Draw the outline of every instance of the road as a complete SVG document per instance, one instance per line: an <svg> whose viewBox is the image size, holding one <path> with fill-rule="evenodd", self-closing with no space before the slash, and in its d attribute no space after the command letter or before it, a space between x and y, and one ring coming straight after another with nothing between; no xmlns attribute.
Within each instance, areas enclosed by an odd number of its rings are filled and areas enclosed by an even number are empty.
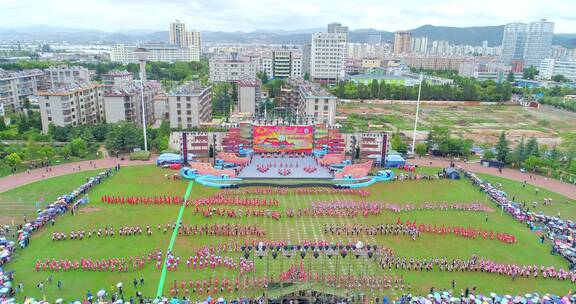
<svg viewBox="0 0 576 304"><path fill-rule="evenodd" d="M532 179L530 179L530 174L521 172L518 170L504 168L500 174L497 168L484 167L479 163L474 163L456 162L456 166L459 166L466 170L477 173L483 173L502 177L521 182L527 181L527 183L561 194L571 199L576 199L576 185L565 183L555 179L546 178L542 176L532 175ZM450 161L442 159L437 159L423 158L421 159L410 159L409 162L422 166L430 166L430 162L432 162L431 166L444 168L450 165Z"/></svg>

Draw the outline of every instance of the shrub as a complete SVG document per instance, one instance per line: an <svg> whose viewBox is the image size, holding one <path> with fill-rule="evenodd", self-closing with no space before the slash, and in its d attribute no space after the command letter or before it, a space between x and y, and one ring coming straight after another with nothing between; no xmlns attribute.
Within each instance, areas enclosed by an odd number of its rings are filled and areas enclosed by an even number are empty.
<svg viewBox="0 0 576 304"><path fill-rule="evenodd" d="M149 160L151 156L151 153L148 151L138 151L134 152L131 152L129 156L130 160Z"/></svg>

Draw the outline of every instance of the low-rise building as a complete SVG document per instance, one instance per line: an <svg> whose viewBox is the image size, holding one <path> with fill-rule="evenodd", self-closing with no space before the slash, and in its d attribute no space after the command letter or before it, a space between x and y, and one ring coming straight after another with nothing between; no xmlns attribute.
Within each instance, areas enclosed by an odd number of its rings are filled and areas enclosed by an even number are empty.
<svg viewBox="0 0 576 304"><path fill-rule="evenodd" d="M548 80L557 75L561 75L570 81L576 82L576 59L564 59L564 60L548 58L543 60L541 64L539 69L540 71L539 76L544 79Z"/></svg>
<svg viewBox="0 0 576 304"><path fill-rule="evenodd" d="M168 103L170 126L172 128L187 129L200 126L201 124L210 122L212 113L211 106L211 86L202 86L197 82L189 82L173 90L167 94L168 98Z"/></svg>
<svg viewBox="0 0 576 304"><path fill-rule="evenodd" d="M121 44L117 44L111 48L110 60L113 62L117 62L125 64L132 63L138 63L138 59L135 57L134 52L137 48L144 48L149 52L148 61L156 61L173 63L179 61L189 62L192 61L199 61L200 51L198 47L192 47L182 48L175 45L163 44L157 43L159 44L144 44L137 46L128 46Z"/></svg>
<svg viewBox="0 0 576 304"><path fill-rule="evenodd" d="M509 74L512 70L512 66L497 62L465 62L460 65L458 72L459 75L465 77L471 77L477 79L481 81L490 80L500 83L506 80ZM514 79L518 79L522 78L522 72L513 72Z"/></svg>
<svg viewBox="0 0 576 304"><path fill-rule="evenodd" d="M95 82L88 82L80 84L75 84L59 88L38 92L39 99L38 102L41 114L42 128L43 133L47 133L50 124L63 127L68 126L91 125L103 122L105 118L103 98L103 90L102 85Z"/></svg>
<svg viewBox="0 0 576 304"><path fill-rule="evenodd" d="M0 102L3 112L8 111L17 112L22 110L24 100L30 96L37 94L39 89L45 88L44 75L44 71L35 69L34 70L14 71L6 71L0 68Z"/></svg>

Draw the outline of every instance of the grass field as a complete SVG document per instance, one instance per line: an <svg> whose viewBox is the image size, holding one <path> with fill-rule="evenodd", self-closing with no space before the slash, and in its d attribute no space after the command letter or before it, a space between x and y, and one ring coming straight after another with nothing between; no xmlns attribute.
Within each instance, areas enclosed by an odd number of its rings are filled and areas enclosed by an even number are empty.
<svg viewBox="0 0 576 304"><path fill-rule="evenodd" d="M60 196L67 193L86 182L86 177L91 177L97 174L98 170L92 171L85 171L57 177L50 178L43 181L26 185L4 192L0 193L0 225L7 225L13 222L21 224L25 215L30 219L36 216L37 205L42 208L51 203Z"/></svg>
<svg viewBox="0 0 576 304"><path fill-rule="evenodd" d="M564 196L544 188L537 187L528 183L524 188L521 183L501 177L484 174L476 174L481 178L488 181L494 185L498 183L501 185L501 189L505 191L509 198L513 198L518 202L526 203L526 207L529 207L531 211L559 217L571 220L576 220L576 200L569 199ZM552 198L552 204L544 206L543 203L544 198ZM537 202L535 209L534 207L534 202Z"/></svg>
<svg viewBox="0 0 576 304"><path fill-rule="evenodd" d="M105 181L90 192L91 203L83 208L74 216L68 214L58 219L54 227L47 227L34 234L29 248L18 251L12 263L6 268L15 270L15 283L24 282L26 295L42 298L42 293L35 286L52 274L64 284L60 291L55 283L47 284L45 290L46 297L52 300L59 297L69 300L80 298L89 290L93 293L102 288L107 289L119 282L124 282L126 296L134 295L131 281L141 275L146 279L143 289L145 295L155 296L161 272L148 263L142 271L117 273L93 272L35 272L34 265L37 259L130 257L159 249L165 252L170 240L170 232L165 234L154 229L158 223L163 225L176 221L180 206L131 206L102 204L99 198L103 195L184 195L188 181L169 181L164 178L165 171L152 166L124 167L116 176ZM549 255L549 244L540 244L537 236L506 215L502 216L497 210L489 214L474 212L452 211L418 211L399 213L384 212L380 215L364 218L300 217L275 219L260 217L245 217L234 219L223 217L206 218L194 213L194 208L187 207L182 218L185 225L199 225L219 223L256 224L265 229L267 240L287 240L295 244L305 240L319 240L352 242L361 241L394 249L397 256L416 257L442 257L467 259L475 254L501 263L538 264L567 268L567 263L558 256ZM479 291L509 293L543 292L566 293L574 287L571 283L553 280L517 278L514 282L510 277L478 273L444 272L437 270L429 272L381 270L376 259L356 258L314 258L308 255L302 263L313 272L371 274L400 273L412 289L408 291L387 290L383 293L393 296L405 292L427 294L431 287L437 289L450 289L452 279L456 284L456 290L476 286ZM352 236L324 234L324 224L348 223L375 224L396 222L398 217L424 223L481 227L514 234L519 240L514 244L505 244L494 240L472 239L425 234L416 240L400 236ZM466 180L454 181L448 180L430 181L413 181L381 183L365 188L372 193L366 200L418 205L427 202L484 202L485 196ZM154 228L153 235L77 240L55 242L51 240L52 233L106 226L140 225L144 228L148 224ZM178 236L173 252L184 260L203 246L244 240L239 238L208 236ZM270 209L277 210L305 208L315 201L360 200L357 196L311 194L307 195L276 195L281 205ZM177 271L168 271L163 291L167 295L173 281L226 276L233 278L239 273L223 268L213 270L188 270L183 262ZM281 269L285 270L292 264L299 265L300 257L280 258L276 260L255 258L256 275L274 274L276 278ZM42 185L53 181L47 180L30 185L28 190L15 189L10 192L11 200L18 201L19 196L31 199L52 191L54 186ZM191 199L213 195L219 190L194 184L191 194ZM221 255L239 258L239 253L224 253ZM246 291L242 294L261 294L263 291ZM313 284L309 287L319 290L324 287ZM490 201L485 203L494 208Z"/></svg>

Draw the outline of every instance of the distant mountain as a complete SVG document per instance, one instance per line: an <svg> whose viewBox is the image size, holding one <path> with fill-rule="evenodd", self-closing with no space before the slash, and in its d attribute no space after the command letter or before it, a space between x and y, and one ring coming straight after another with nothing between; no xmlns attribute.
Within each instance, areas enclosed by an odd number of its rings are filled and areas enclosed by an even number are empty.
<svg viewBox="0 0 576 304"><path fill-rule="evenodd" d="M0 41L21 42L31 41L62 42L77 43L105 43L109 44L118 43L134 44L142 42L168 42L168 31L134 30L119 31L114 33L96 30L82 29L75 29L44 26L32 26L10 29L0 29ZM204 42L214 43L218 42L225 43L259 43L282 44L301 44L310 43L312 33L324 31L323 27L310 29L290 30L269 30L263 29L250 32L240 32L206 31L202 32L202 38ZM434 40L445 40L455 44L481 45L484 40L488 41L488 46L496 46L501 44L503 31L503 26L465 27L452 27L428 25L424 25L411 30L414 37L428 37L430 42ZM373 29L358 29L349 32L349 42L367 42L370 36L380 34L382 41L393 41L393 32L384 31ZM576 34L568 33L554 34L553 44L576 48Z"/></svg>

